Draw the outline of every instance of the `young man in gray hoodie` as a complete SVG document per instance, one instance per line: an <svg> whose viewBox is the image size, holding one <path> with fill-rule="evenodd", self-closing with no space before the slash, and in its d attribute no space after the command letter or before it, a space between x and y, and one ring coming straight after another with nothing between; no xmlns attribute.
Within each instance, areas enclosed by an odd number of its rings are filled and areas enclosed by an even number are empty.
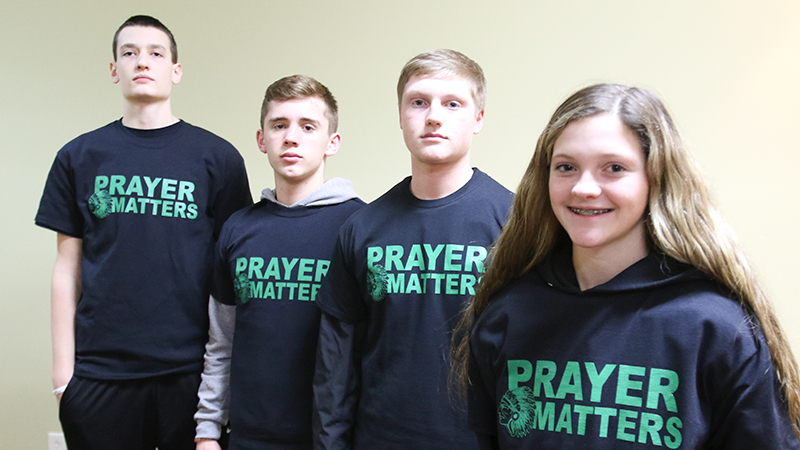
<svg viewBox="0 0 800 450"><path fill-rule="evenodd" d="M256 136L260 150L266 154L274 173L275 190L265 189L260 202L234 214L223 227L216 251L211 291L213 298L210 308L211 323L199 396L196 437L197 449L218 449L221 430L230 419L230 449L259 448L311 448L312 387L320 312L314 303L322 280L327 273L340 225L354 212L364 205L353 190L349 181L339 178L324 181L324 161L339 150L341 136L337 131L337 103L329 90L313 78L296 75L279 79L267 89L261 108L261 126Z"/></svg>

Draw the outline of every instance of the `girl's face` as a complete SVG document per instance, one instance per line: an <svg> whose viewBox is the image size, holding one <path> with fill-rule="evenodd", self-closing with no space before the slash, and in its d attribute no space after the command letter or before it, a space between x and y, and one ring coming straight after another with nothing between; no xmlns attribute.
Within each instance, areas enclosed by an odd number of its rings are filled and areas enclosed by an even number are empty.
<svg viewBox="0 0 800 450"><path fill-rule="evenodd" d="M646 232L643 218L648 202L648 181L645 169L645 156L635 134L622 123L615 114L599 114L569 123L555 143L550 167L549 190L551 205L557 218L572 240L574 251L590 251L594 255L621 258L647 255Z"/></svg>

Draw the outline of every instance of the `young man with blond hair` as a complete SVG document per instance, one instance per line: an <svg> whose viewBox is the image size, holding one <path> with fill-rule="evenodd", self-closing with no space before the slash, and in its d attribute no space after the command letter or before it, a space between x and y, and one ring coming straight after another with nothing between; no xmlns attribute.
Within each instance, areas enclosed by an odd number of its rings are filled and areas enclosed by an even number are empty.
<svg viewBox="0 0 800 450"><path fill-rule="evenodd" d="M261 126L256 136L259 149L266 154L274 174L275 190L264 189L261 202L233 214L224 226L218 243L211 291L215 299L211 307L211 327L198 409L196 442L198 450L218 449L222 429L230 416L230 449L311 449L312 384L320 316L320 311L314 304L328 270L339 226L354 212L364 205L353 190L349 181L339 178L324 180L325 160L338 151L342 137L337 131L337 102L326 87L313 78L295 74L276 81L266 91L261 110Z"/></svg>
<svg viewBox="0 0 800 450"><path fill-rule="evenodd" d="M114 60L110 65L112 82L120 86L125 104L122 119L74 139L59 151L52 166L35 220L35 224L58 232L57 254L52 280L53 385L60 404L60 419L69 448L90 450L193 449L193 418L208 327L208 280L214 244L224 221L236 210L252 203L243 159L227 141L180 120L171 113L171 88L181 80L182 71L173 34L158 20L149 16L133 16L120 26L113 39Z"/></svg>
<svg viewBox="0 0 800 450"><path fill-rule="evenodd" d="M478 449L477 437L468 429L465 414L453 405L448 396L449 336L483 272L487 251L503 226L513 195L487 175L470 165L471 138L481 130L484 116L485 80L479 65L456 50L437 50L416 56L405 65L397 86L401 130L411 157L412 175L351 217L341 229L327 281L320 292L317 304L323 311L314 384L315 400L315 449Z"/></svg>

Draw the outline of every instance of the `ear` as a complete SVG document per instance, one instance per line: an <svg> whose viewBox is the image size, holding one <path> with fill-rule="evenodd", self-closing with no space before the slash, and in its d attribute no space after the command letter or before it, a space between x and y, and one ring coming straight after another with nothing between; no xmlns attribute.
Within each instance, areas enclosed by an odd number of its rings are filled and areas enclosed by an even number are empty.
<svg viewBox="0 0 800 450"><path fill-rule="evenodd" d="M177 63L173 65L172 77L171 78L172 84L176 85L180 82L182 75L182 67L180 63Z"/></svg>
<svg viewBox="0 0 800 450"><path fill-rule="evenodd" d="M120 79L117 72L116 62L112 62L110 63L110 67L111 79L113 84L118 84L120 80Z"/></svg>
<svg viewBox="0 0 800 450"><path fill-rule="evenodd" d="M476 122L474 127L473 128L473 134L477 135L481 130L483 125L484 119L484 110L481 110L478 114L476 118Z"/></svg>
<svg viewBox="0 0 800 450"><path fill-rule="evenodd" d="M264 133L262 129L258 129L257 131L256 138L259 149L262 153L267 154L267 150L265 144L265 138Z"/></svg>
<svg viewBox="0 0 800 450"><path fill-rule="evenodd" d="M341 141L341 135L338 133L334 133L331 137L327 148L325 152L325 157L332 156L337 153L340 147Z"/></svg>

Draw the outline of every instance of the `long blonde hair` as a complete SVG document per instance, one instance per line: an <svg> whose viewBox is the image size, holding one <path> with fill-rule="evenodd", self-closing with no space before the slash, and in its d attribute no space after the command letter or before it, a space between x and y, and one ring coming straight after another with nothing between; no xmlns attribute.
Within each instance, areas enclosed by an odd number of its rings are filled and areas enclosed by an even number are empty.
<svg viewBox="0 0 800 450"><path fill-rule="evenodd" d="M550 251L559 235L565 233L552 211L548 189L550 165L555 142L569 123L602 113L614 114L637 136L647 159L646 166L649 182L648 218L647 225L649 244L657 250L681 262L690 264L728 288L743 307L761 325L788 407L795 435L800 437L800 396L797 364L771 304L756 279L753 269L744 254L733 231L720 216L702 176L688 151L668 111L657 95L645 89L611 84L599 84L584 88L571 96L556 110L538 140L534 154L520 183L509 220L490 254L490 264L470 304L453 334L453 367L450 374L451 384L462 395L468 386L469 339L474 324L499 290L528 271Z"/></svg>

